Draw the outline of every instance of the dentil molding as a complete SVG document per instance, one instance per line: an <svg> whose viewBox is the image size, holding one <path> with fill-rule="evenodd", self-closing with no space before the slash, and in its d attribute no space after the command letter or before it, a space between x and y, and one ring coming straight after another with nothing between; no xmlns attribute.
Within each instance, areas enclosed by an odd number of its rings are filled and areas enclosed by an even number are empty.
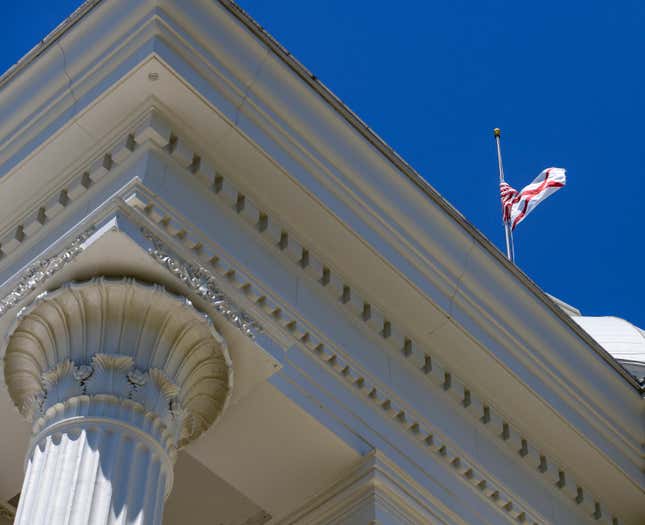
<svg viewBox="0 0 645 525"><path fill-rule="evenodd" d="M604 512L598 500L585 491L566 468L552 461L519 430L514 428L487 400L479 398L476 391L440 363L428 348L423 347L387 318L387 314L382 312L308 247L300 243L278 219L262 211L261 207L234 186L230 179L221 175L207 156L176 134L158 112L153 111L140 126L119 143L119 155L108 154L99 162L102 176L113 167L115 157L121 162L141 144L149 143L162 149L201 182L278 251L282 252L299 269L332 294L339 304L378 336L386 347L408 361L432 382L439 385L460 407L508 445L537 471L547 476L552 483L593 519L608 523L618 523L616 518ZM279 325L337 371L343 379L353 384L425 445L446 459L455 470L501 509L520 521L531 521L525 507L517 503L486 476L478 476L475 464L451 447L421 418L417 419L411 411L393 399L380 387L371 385L369 378L328 342L324 342L267 294L259 291L238 271L227 269L224 276L235 284L265 312L271 314ZM247 312L239 308L217 288L209 270L181 260L147 229L143 227L143 233L154 245L149 254L203 298L210 300L217 310L249 337L262 328ZM165 212L157 213L155 202L135 199L130 205L140 211L151 221L193 252L198 253L203 247L187 224L178 224ZM0 301L0 315L21 302L38 284L48 279L47 260L32 266L14 289ZM54 272L60 266L61 256L67 263L81 251L80 245L86 237L82 235L53 260ZM86 192L97 178L94 169L88 169L74 179ZM23 226L19 235L21 244L28 239ZM72 192L64 191L62 201L68 203ZM209 255L206 259L215 260L220 258ZM55 197L57 204L61 203L61 197Z"/></svg>

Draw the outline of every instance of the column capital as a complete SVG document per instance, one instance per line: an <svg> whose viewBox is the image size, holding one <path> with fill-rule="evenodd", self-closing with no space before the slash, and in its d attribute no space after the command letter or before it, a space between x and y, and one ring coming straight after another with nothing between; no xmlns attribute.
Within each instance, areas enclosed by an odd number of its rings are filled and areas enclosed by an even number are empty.
<svg viewBox="0 0 645 525"><path fill-rule="evenodd" d="M5 379L10 395L21 414L33 422L35 434L61 414L72 399L103 397L135 404L159 418L171 436L175 447L181 447L205 431L222 413L230 397L233 379L232 367L225 341L215 329L207 316L197 311L187 299L170 293L160 286L146 284L130 279L97 278L83 283L70 283L52 292L42 294L19 314L8 341L5 356Z"/></svg>

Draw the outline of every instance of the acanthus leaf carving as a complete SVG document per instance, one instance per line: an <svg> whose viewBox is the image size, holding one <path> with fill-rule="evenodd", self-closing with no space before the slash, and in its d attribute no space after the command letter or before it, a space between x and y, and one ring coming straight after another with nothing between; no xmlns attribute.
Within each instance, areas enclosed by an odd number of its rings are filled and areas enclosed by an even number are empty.
<svg viewBox="0 0 645 525"><path fill-rule="evenodd" d="M152 257L186 285L196 294L207 301L218 312L250 338L254 340L255 334L262 331L262 327L250 314L241 308L222 291L210 272L200 265L190 263L185 261L173 254L170 249L147 228L142 226L141 230L144 236L152 243L152 247L148 251Z"/></svg>
<svg viewBox="0 0 645 525"><path fill-rule="evenodd" d="M178 399L180 388L175 384L159 369L152 369L146 372L135 368L133 359L129 356L121 355L96 354L91 357L92 366L83 364L77 365L67 359L41 375L42 392L29 401L30 405L29 412L32 416L43 416L47 410L58 403L63 403L69 399L81 396L110 396L114 398L133 401L161 418L177 442L180 436L188 435L197 429L191 428L187 432L181 432L181 428L186 420L188 413L181 405Z"/></svg>
<svg viewBox="0 0 645 525"><path fill-rule="evenodd" d="M117 397L127 397L131 387L127 376L129 371L134 365L133 359L129 356L114 354L104 354L100 353L92 356L92 361L94 372L86 381L86 390L89 395L104 394L113 395Z"/></svg>
<svg viewBox="0 0 645 525"><path fill-rule="evenodd" d="M45 416L53 407L78 398L110 398L134 403L145 411L155 415L174 437L176 446L181 446L193 439L215 421L224 409L231 394L232 382L232 367L225 340L217 332L208 317L194 308L185 298L169 293L162 286L140 283L131 278L119 279L96 278L84 283L71 283L40 296L20 314L13 334L9 337L5 357L5 380L12 398L22 414L32 420ZM205 424L183 428L190 415ZM188 369L182 366L189 356L193 365ZM146 311L145 322L139 322L141 311ZM222 378L218 384L213 383L212 377ZM211 399L211 403L201 402L205 398ZM36 358L46 354L47 359Z"/></svg>
<svg viewBox="0 0 645 525"><path fill-rule="evenodd" d="M84 394L81 382L76 379L77 373L73 362L69 360L65 360L52 369L42 374L43 395L42 404L40 408L42 413L48 407L72 397Z"/></svg>
<svg viewBox="0 0 645 525"><path fill-rule="evenodd" d="M46 281L70 262L79 254L83 251L83 244L95 231L95 227L91 227L83 232L74 239L70 244L57 254L37 261L22 273L21 277L17 283L0 301L0 316L4 314L13 307L16 306L40 285Z"/></svg>

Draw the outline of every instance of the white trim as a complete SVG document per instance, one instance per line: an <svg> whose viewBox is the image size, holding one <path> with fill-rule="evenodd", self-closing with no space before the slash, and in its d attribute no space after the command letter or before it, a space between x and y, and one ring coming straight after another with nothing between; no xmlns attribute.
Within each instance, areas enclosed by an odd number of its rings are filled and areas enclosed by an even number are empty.
<svg viewBox="0 0 645 525"><path fill-rule="evenodd" d="M638 391L626 387L631 378L579 329L520 272L505 265L492 247L464 226L402 175L405 170L397 169L339 116L279 61L222 8L211 2L195 2L195 10L188 14L171 3L161 11L153 1L140 2L126 22L117 15L133 5L129 0L115 0L88 14L94 24L79 24L58 41L67 61L62 69L54 52L45 52L20 73L21 84L9 82L3 91L3 105L8 106L0 134L11 137L2 153L2 162L31 162L21 154L19 145L44 143L67 124L66 109L76 118L101 94L129 81L129 71L154 55L181 71L185 88L199 97L263 149L263 153L298 183L302 192L318 195L321 205L333 210L359 243L366 245L396 275L409 283L402 300L409 300L412 289L440 304L448 327L458 327L479 353L489 352L517 383L527 387L562 419L562 426L587 438L592 446L615 462L606 442L630 458L639 455L642 438L639 418L643 402ZM371 304L365 324L391 315L390 309L364 293L352 294L351 290L372 290L357 272L340 273L335 285L351 289L345 307L365 311L365 301ZM316 262L302 227L283 209L271 214L291 228L281 253L302 266L303 248L309 253L308 269ZM16 240L22 249L0 264L15 263L29 243L32 226L40 231L38 217L9 232L9 247ZM437 374L448 395L456 394L460 402L462 389L452 371ZM404 320L399 336L410 333L425 346L430 338L422 332L424 327ZM238 209L239 192L233 184L220 196L236 200L227 204L241 215L252 207ZM342 260L315 245L334 268L344 269ZM441 223L441 232L429 233L413 225ZM187 150L180 145L172 154L182 163ZM305 180L292 168L298 163L310 172ZM509 423L505 441L513 443L517 435ZM642 478L629 471L627 478L642 488ZM91 27L94 46L83 46ZM202 73L201 83L183 73ZM293 102L281 109L278 102L286 98ZM426 353L410 351L411 361ZM315 182L329 193L317 194ZM298 331L298 323L288 325L288 330ZM38 120L29 112L38 106ZM443 354L448 368L452 358ZM570 366L569 359L583 366ZM100 67L102 77L93 74ZM260 210L260 199L253 205Z"/></svg>
<svg viewBox="0 0 645 525"><path fill-rule="evenodd" d="M366 456L341 479L325 490L308 501L301 507L277 522L276 525L322 525L344 523L360 510L373 515L376 524L380 508L395 517L402 525L431 524L466 524L457 514L444 507L432 494L417 484L382 453L375 450Z"/></svg>
<svg viewBox="0 0 645 525"><path fill-rule="evenodd" d="M395 399L394 394L363 371L328 340L323 340L293 315L286 306L263 290L254 290L254 281L221 256L208 251L208 241L187 224L177 222L170 211L159 206L143 187L139 187L135 197L127 199L128 205L140 212L142 221L152 221L171 237L204 262L215 261L218 272L247 297L260 302L260 306L272 324L279 324L280 330L311 351L342 379L356 386L366 399L380 407L387 415L421 443L446 461L463 479L479 489L497 507L509 513L526 516L530 514L523 504L513 502L512 497L486 474L477 470L472 459L468 458L426 421L419 417L412 408ZM394 345L389 351L397 351L400 359L407 358L425 376L444 389L458 405L476 419L480 419L493 434L503 436L502 441L519 451L527 451L521 457L528 461L536 473L541 465L546 464L543 474L555 484L560 480L560 472L566 472L564 487L572 488L571 500L579 499L578 484L568 470L553 464L528 442L523 443L522 433L509 424L487 401L478 398L476 392L462 383L459 378L435 361L430 371L426 372L426 362L417 358L427 355L427 350L411 345L405 350ZM262 214L253 201L238 191L208 163L204 156L198 169L190 172L209 186L216 176L221 179L215 194L225 199L225 204L256 230ZM280 224L273 229L265 228L265 234L273 233L277 236L271 244L276 251L286 252L287 259L298 266L306 273L316 267L320 273L327 266L298 242L296 251L289 251L290 240L281 244L283 228ZM148 144L166 147L171 136L170 127L158 114L153 114L134 136L158 138ZM393 339L378 333L380 327L363 319L362 314L366 301L361 298L357 301L349 301L344 305L348 312L363 320L367 329L375 330L382 345ZM174 146L168 150L171 156L192 162L195 155L191 146L176 136ZM309 253L307 265L301 264L305 250ZM345 286L342 279L336 289L343 292ZM273 216L266 218L267 224L274 222ZM585 498L581 502L593 502L593 498ZM330 273L326 287L333 281ZM353 310L355 304L364 307ZM241 194L244 205L239 206ZM402 336L404 341L413 339ZM323 276L314 274L312 278ZM279 310L279 318L274 315ZM381 313L380 318L387 321Z"/></svg>

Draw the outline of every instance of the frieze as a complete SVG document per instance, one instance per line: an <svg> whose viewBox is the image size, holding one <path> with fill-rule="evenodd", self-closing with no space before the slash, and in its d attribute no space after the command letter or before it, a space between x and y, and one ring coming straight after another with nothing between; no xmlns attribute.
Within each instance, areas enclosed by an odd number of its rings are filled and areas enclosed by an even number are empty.
<svg viewBox="0 0 645 525"><path fill-rule="evenodd" d="M256 334L262 331L261 325L247 312L236 305L218 286L212 274L202 266L187 262L174 255L168 247L147 228L142 226L141 230L145 238L151 242L152 246L148 251L149 255L192 290L195 294L207 301L213 308L249 338L254 339Z"/></svg>
<svg viewBox="0 0 645 525"><path fill-rule="evenodd" d="M95 232L96 228L91 227L79 235L66 247L61 251L56 254L37 261L27 268L22 274L16 285L0 300L0 316L4 315L7 311L16 306L39 286L44 283L50 278L73 260L84 250L83 246L86 240Z"/></svg>

